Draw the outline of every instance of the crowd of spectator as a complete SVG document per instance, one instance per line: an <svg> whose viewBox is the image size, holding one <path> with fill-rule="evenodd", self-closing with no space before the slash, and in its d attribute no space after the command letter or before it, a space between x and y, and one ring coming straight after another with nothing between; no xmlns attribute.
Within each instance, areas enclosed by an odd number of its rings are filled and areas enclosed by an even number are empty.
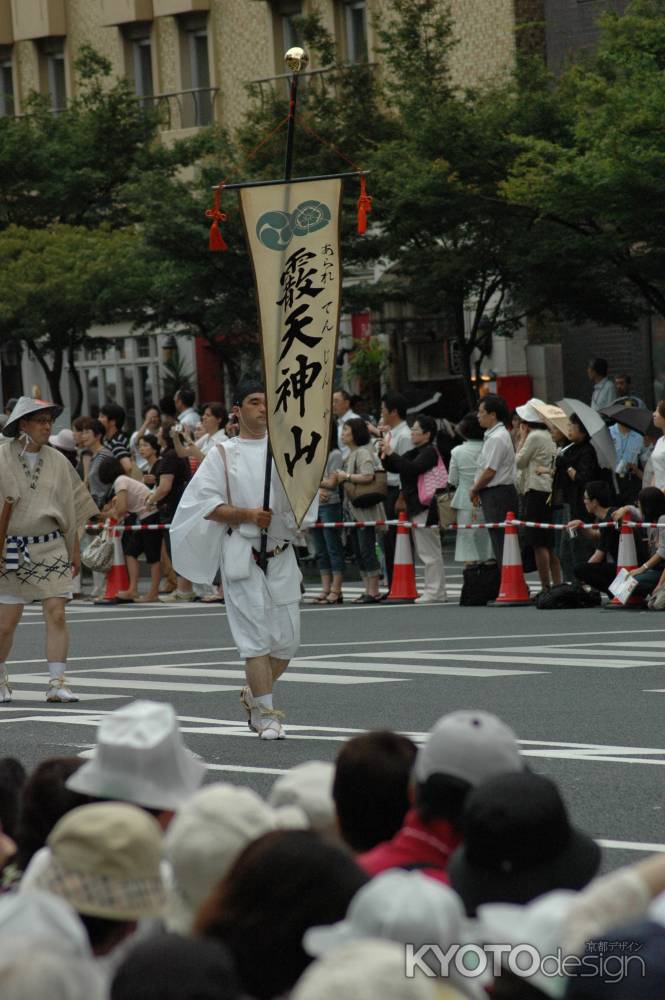
<svg viewBox="0 0 665 1000"><path fill-rule="evenodd" d="M602 876L599 844L573 822L556 782L528 768L515 734L501 719L484 711L458 710L440 718L419 747L398 732L376 731L356 735L342 746L335 762L309 761L279 775L265 799L241 784L204 783L205 768L185 746L171 705L140 700L101 717L93 758L46 758L28 775L16 759L0 759L0 981L3 1000L325 1000L482 1000L536 1000L543 997L630 1000L665 996L665 856L659 855Z"/></svg>
<svg viewBox="0 0 665 1000"><path fill-rule="evenodd" d="M304 599L325 607L344 603L344 582L357 572L364 586L354 602L368 604L385 600L391 587L397 529L372 522L394 521L402 510L413 525L413 555L425 568L418 604L439 603L447 598L439 507L442 492L447 494L458 524L503 522L509 510L526 521L561 526L524 528L520 538L525 569L537 571L542 593L574 581L607 592L616 574L619 534L614 528L581 528L591 523L618 520L626 513L636 520L660 521L665 487L665 399L658 404L651 419L641 398L633 392L629 373L620 373L610 380L606 360L597 357L588 363L591 401L568 413L534 398L510 413L503 398L492 393L482 396L477 411L467 413L454 425L416 409L410 421L406 396L393 391L383 395L378 416L365 412L362 400L341 388L335 391L327 460L319 491L319 521L331 525L346 521L366 523L358 528L317 527L302 535L299 556L315 562L320 575L321 591ZM196 407L193 390L184 388L145 409L141 426L127 437L125 411L115 403L104 404L95 416L78 417L50 440L76 467L103 515L129 525L140 524L152 530L122 533L129 585L117 595L120 601L224 601L219 577L205 587L176 576L171 564L169 531L158 526L169 525L189 480L210 449L237 432L237 422L218 401ZM665 593L665 521L662 530L634 531L637 556L638 595ZM504 529L457 531L453 559L467 568L502 565ZM611 462L604 457L588 415L597 413L602 429L607 425ZM105 575L93 571L91 598L102 597ZM140 593L140 559L148 563L149 589ZM83 550L92 541L92 532L81 541Z"/></svg>

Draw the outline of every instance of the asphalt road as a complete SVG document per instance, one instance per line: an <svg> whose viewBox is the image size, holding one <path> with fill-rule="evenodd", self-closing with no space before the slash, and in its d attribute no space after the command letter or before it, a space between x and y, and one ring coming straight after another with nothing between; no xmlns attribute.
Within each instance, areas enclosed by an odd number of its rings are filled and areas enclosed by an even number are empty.
<svg viewBox="0 0 665 1000"><path fill-rule="evenodd" d="M288 739L276 743L261 741L247 729L237 697L243 674L222 607L201 605L96 607L75 602L68 610L72 642L69 677L81 701L71 706L47 705L40 607L26 609L8 666L16 693L12 704L0 707L0 754L16 756L29 766L50 755L89 753L100 716L137 697L173 702L188 744L207 764L209 779L248 784L265 795L277 774L306 759L334 760L341 741L367 728L391 727L421 740L439 716L457 708L472 707L492 710L514 727L532 768L558 780L575 822L605 844L606 869L643 856L642 851L665 850L665 794L663 712L665 705L665 617L656 613L601 609L547 613L531 608L461 608L455 603L431 606L303 606L301 650L277 688L276 704L286 712ZM455 601L461 579L453 575L451 590Z"/></svg>

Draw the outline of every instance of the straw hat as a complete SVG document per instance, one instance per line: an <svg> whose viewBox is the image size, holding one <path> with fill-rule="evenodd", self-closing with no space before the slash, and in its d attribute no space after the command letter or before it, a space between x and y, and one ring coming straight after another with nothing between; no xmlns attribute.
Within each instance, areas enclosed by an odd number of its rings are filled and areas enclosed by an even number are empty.
<svg viewBox="0 0 665 1000"><path fill-rule="evenodd" d="M128 802L148 808L164 810L175 810L198 789L203 781L206 769L183 744L174 709L167 703L138 700L111 713L100 721L94 757L66 780L66 787L73 791L99 798Z"/></svg>
<svg viewBox="0 0 665 1000"><path fill-rule="evenodd" d="M51 411L55 419L62 413L63 407L53 403L36 399L26 396L21 396L17 401L2 430L3 436L14 438L18 436L19 432L19 421L35 413L43 411Z"/></svg>
<svg viewBox="0 0 665 1000"><path fill-rule="evenodd" d="M563 434L569 438L569 420L564 410L560 407L553 404L549 404L537 399L532 399L530 402L533 408L539 415L539 418L552 425Z"/></svg>

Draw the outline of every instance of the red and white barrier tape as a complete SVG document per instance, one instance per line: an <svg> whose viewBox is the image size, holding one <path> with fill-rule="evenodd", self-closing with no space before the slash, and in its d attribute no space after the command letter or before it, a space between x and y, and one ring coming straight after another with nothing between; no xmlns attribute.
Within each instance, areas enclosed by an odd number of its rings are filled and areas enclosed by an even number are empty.
<svg viewBox="0 0 665 1000"><path fill-rule="evenodd" d="M526 521L515 519L509 522L497 522L461 524L452 524L440 530L499 529L509 526L559 530L565 529L567 525ZM428 526L408 521L392 520L318 522L308 527L325 528L350 528L399 526L418 529L428 527L437 527L433 525ZM89 523L85 527L90 530L101 530L106 528L115 532L170 530L171 524L155 524L111 525ZM663 525L653 522L611 521L579 525L580 529L596 529L608 527L619 529L624 525L631 528L662 528Z"/></svg>

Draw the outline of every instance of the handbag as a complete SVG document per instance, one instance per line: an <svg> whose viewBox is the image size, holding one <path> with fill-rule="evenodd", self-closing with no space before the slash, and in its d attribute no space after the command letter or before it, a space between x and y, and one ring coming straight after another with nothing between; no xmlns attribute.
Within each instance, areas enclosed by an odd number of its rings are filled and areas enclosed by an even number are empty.
<svg viewBox="0 0 665 1000"><path fill-rule="evenodd" d="M418 493L419 500L423 507L429 507L437 491L446 487L448 482L448 473L444 463L437 451L437 464L417 477Z"/></svg>
<svg viewBox="0 0 665 1000"><path fill-rule="evenodd" d="M114 540L109 531L105 528L100 534L94 537L81 556L81 561L86 568L96 572L106 573L110 570L113 564L114 550Z"/></svg>
<svg viewBox="0 0 665 1000"><path fill-rule="evenodd" d="M367 483L344 483L345 495L352 505L360 509L368 508L382 503L388 495L387 472L383 470L375 470L373 479Z"/></svg>
<svg viewBox="0 0 665 1000"><path fill-rule="evenodd" d="M441 528L447 528L457 522L457 514L456 510L452 505L452 501L453 497L449 489L445 489L436 495L436 500L439 524Z"/></svg>
<svg viewBox="0 0 665 1000"><path fill-rule="evenodd" d="M497 598L500 588L500 571L496 562L492 561L465 567L463 574L463 584L459 604L465 606L481 606L486 605Z"/></svg>

